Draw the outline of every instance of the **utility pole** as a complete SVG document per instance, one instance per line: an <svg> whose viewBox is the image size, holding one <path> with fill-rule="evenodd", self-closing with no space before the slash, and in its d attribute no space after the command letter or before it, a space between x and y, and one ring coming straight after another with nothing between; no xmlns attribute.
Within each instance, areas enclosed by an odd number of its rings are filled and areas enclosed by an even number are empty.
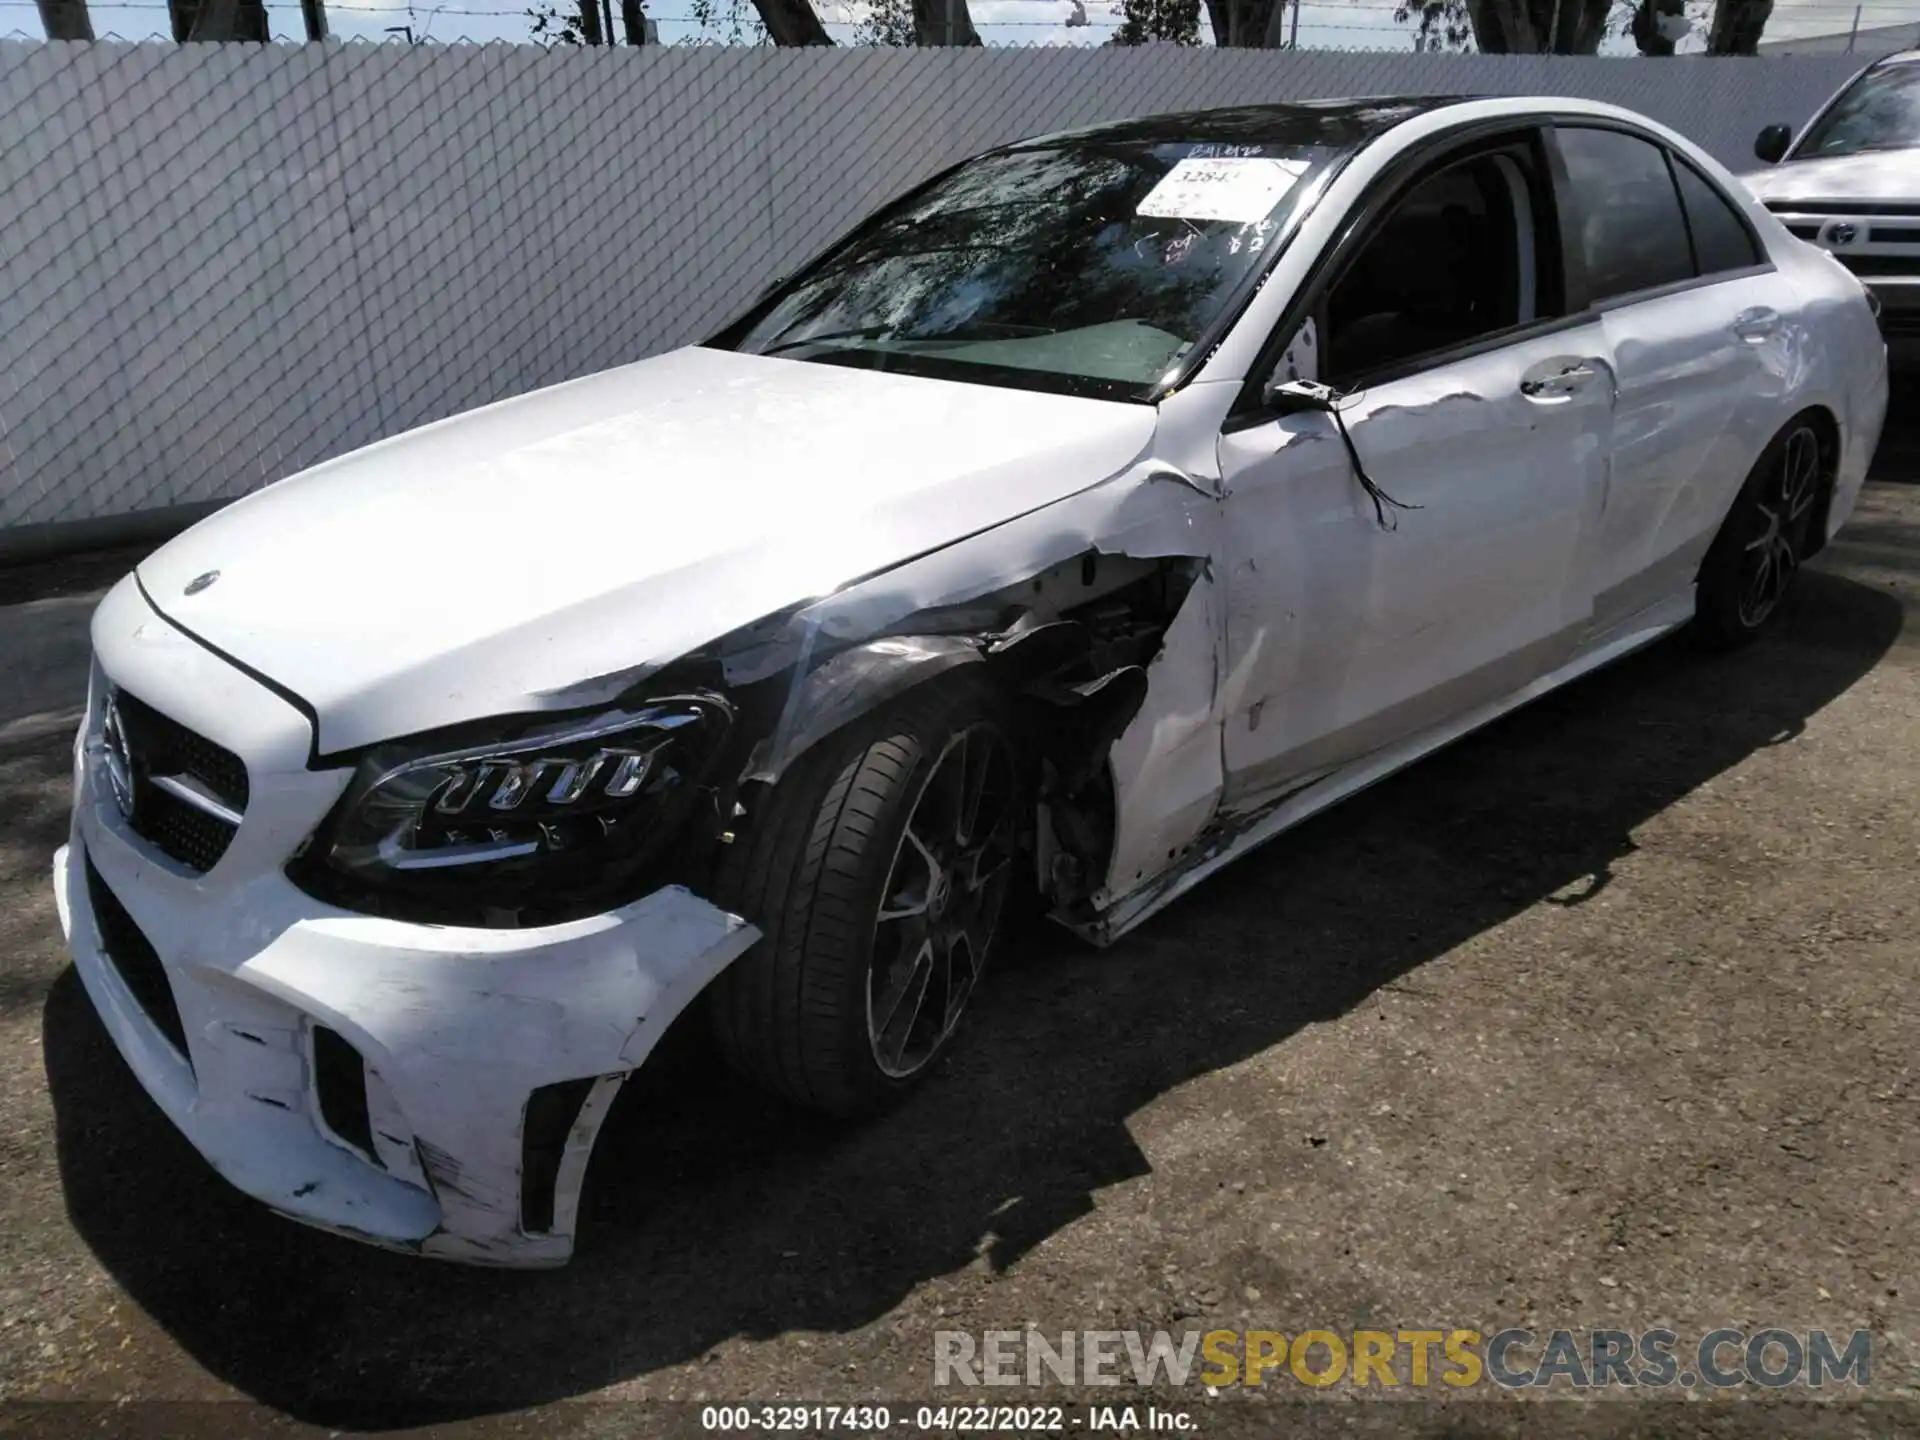
<svg viewBox="0 0 1920 1440"><path fill-rule="evenodd" d="M311 43L322 42L328 38L327 25L323 0L301 0L301 13L307 41Z"/></svg>
<svg viewBox="0 0 1920 1440"><path fill-rule="evenodd" d="M1846 53L1851 54L1854 50L1860 23L1863 5L1856 5L1848 40Z"/></svg>

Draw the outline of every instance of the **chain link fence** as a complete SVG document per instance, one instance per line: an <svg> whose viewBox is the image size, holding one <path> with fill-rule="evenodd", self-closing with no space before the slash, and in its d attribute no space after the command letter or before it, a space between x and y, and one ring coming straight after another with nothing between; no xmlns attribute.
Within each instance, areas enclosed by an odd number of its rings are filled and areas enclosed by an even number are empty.
<svg viewBox="0 0 1920 1440"><path fill-rule="evenodd" d="M345 451L490 401L632 360L712 333L756 293L888 197L956 158L1023 135L1158 111L1338 95L1402 93L1568 93L1623 103L1670 123L1737 165L1761 123L1802 119L1854 69L1850 58L1652 62L1570 58L1152 49L944 50L360 45L195 45L0 41L0 430L0 555L35 548L77 523L226 500Z"/></svg>

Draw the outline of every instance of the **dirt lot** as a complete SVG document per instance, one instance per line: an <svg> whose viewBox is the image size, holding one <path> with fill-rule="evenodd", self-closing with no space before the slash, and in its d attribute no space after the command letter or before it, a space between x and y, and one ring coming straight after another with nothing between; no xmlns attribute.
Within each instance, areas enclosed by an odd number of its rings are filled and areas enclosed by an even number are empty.
<svg viewBox="0 0 1920 1440"><path fill-rule="evenodd" d="M1766 1416L1776 1434L1920 1430L1920 1109L1920 941L1920 485L1920 430L1893 436L1855 522L1807 580L1783 634L1719 659L1668 644L1533 707L1274 844L1103 955L1045 931L1027 938L981 998L964 1048L913 1103L883 1123L849 1133L778 1110L720 1075L693 1034L628 1090L595 1160L579 1259L562 1273L498 1275L393 1258L276 1220L220 1183L147 1102L106 1041L62 952L46 872L66 825L67 757L92 593L126 558L11 575L0 641L0 1396L17 1401L256 1401L258 1406L0 1407L0 1432L382 1428L447 1417L479 1432L651 1434L694 1413L577 1400L929 1398L934 1330L1242 1327L1531 1327L1872 1329L1875 1410ZM1471 1434L1580 1432L1749 1434L1763 1419L1750 1405L1667 1403L1272 1408L1186 1390L1203 1435L1372 1420L1376 1433Z"/></svg>

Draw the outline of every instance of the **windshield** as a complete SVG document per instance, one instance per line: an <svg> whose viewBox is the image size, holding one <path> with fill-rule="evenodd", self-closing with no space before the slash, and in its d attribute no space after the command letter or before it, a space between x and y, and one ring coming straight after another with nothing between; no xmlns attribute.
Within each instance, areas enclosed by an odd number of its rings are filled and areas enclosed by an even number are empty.
<svg viewBox="0 0 1920 1440"><path fill-rule="evenodd" d="M1305 198L1338 150L1315 145L1087 136L997 152L973 160L871 220L785 285L721 343L751 353L1006 384L1135 397L1162 381L1230 311L1297 220Z"/></svg>
<svg viewBox="0 0 1920 1440"><path fill-rule="evenodd" d="M1920 65L1904 64L1879 68L1864 74L1816 121L1793 154L1794 159L1818 158L1872 151L1920 147Z"/></svg>

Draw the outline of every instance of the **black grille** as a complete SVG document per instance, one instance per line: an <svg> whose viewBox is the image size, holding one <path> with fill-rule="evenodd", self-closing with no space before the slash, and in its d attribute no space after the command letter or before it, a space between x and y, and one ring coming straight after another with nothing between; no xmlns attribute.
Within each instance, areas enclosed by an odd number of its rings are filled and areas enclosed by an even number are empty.
<svg viewBox="0 0 1920 1440"><path fill-rule="evenodd" d="M86 882L95 922L105 955L150 1021L158 1028L184 1060L189 1056L184 1028L167 974L154 948L97 871L90 858L85 861Z"/></svg>
<svg viewBox="0 0 1920 1440"><path fill-rule="evenodd" d="M1766 208L1776 213L1795 213L1807 215L1838 216L1894 216L1899 217L1920 216L1920 204L1889 201L1872 201L1862 202L1816 199L1803 200L1771 200L1764 202Z"/></svg>
<svg viewBox="0 0 1920 1440"><path fill-rule="evenodd" d="M1855 255L1836 253L1835 258L1855 275L1864 277L1907 276L1920 275L1920 256Z"/></svg>
<svg viewBox="0 0 1920 1440"><path fill-rule="evenodd" d="M1920 228L1910 227L1891 227L1876 225L1869 230L1870 239L1877 243L1913 243L1920 242Z"/></svg>
<svg viewBox="0 0 1920 1440"><path fill-rule="evenodd" d="M372 1158L376 1155L371 1126L363 1058L350 1042L330 1028L315 1026L312 1032L315 1089L324 1122L334 1134Z"/></svg>
<svg viewBox="0 0 1920 1440"><path fill-rule="evenodd" d="M524 1116L521 1179L521 1226L528 1233L550 1233L554 1224L557 1182L567 1139L596 1080L591 1077L542 1086L531 1093Z"/></svg>
<svg viewBox="0 0 1920 1440"><path fill-rule="evenodd" d="M1790 223L1784 227L1795 237L1806 241L1818 241L1820 234L1821 228L1818 224Z"/></svg>
<svg viewBox="0 0 1920 1440"><path fill-rule="evenodd" d="M244 812L249 798L249 782L244 763L237 756L123 690L114 695L132 763L136 801L131 822L133 829L169 856L202 873L211 868L227 850L236 827L152 783L155 776L173 776L197 783L235 813Z"/></svg>

